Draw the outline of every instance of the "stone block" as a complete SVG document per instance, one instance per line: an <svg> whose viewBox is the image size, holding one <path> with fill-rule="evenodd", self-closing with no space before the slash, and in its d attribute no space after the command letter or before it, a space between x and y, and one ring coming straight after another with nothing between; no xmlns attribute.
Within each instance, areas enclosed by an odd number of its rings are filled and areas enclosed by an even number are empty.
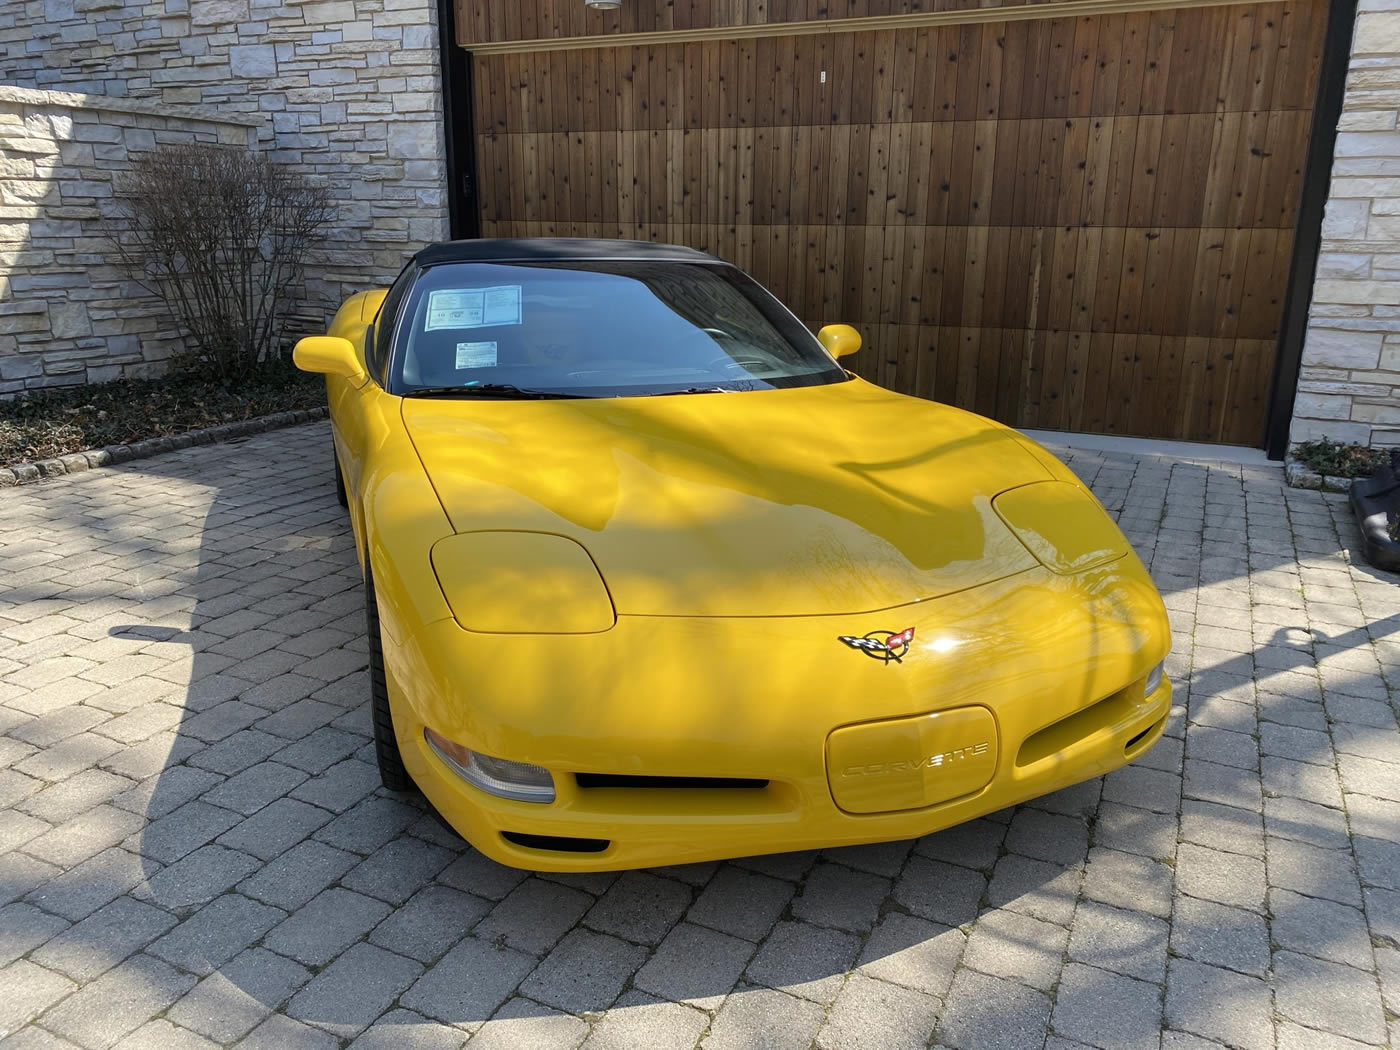
<svg viewBox="0 0 1400 1050"><path fill-rule="evenodd" d="M1310 325L1306 334L1303 357L1307 364L1349 369L1374 369L1378 366L1384 335L1380 332L1367 332ZM1350 282L1335 281L1331 284L1365 285L1373 283L1364 281Z"/></svg>
<svg viewBox="0 0 1400 1050"><path fill-rule="evenodd" d="M75 339L92 335L92 327L87 308L83 303L66 302L51 304L49 308L50 331L55 339Z"/></svg>
<svg viewBox="0 0 1400 1050"><path fill-rule="evenodd" d="M389 157L404 159L425 159L438 157L440 150L440 129L435 122L402 121L391 124L388 130L387 148Z"/></svg>
<svg viewBox="0 0 1400 1050"><path fill-rule="evenodd" d="M1394 426L1400 423L1400 406L1392 404L1379 404L1362 402L1358 401L1352 405L1350 418L1354 421Z"/></svg>
<svg viewBox="0 0 1400 1050"><path fill-rule="evenodd" d="M1392 11L1362 13L1357 17L1352 46L1354 55L1380 54L1391 54L1400 53L1400 12Z"/></svg>
<svg viewBox="0 0 1400 1050"><path fill-rule="evenodd" d="M1400 242L1400 215L1379 213L1373 206L1372 212L1367 224L1367 239L1374 242ZM1378 300L1366 300L1372 302Z"/></svg>
<svg viewBox="0 0 1400 1050"><path fill-rule="evenodd" d="M1368 200L1338 200L1335 196L1327 202L1322 228L1324 237L1342 240L1364 239L1370 212Z"/></svg>
<svg viewBox="0 0 1400 1050"><path fill-rule="evenodd" d="M277 75L278 69L274 48L270 45L234 45L229 50L230 71L234 76L247 77L271 77Z"/></svg>

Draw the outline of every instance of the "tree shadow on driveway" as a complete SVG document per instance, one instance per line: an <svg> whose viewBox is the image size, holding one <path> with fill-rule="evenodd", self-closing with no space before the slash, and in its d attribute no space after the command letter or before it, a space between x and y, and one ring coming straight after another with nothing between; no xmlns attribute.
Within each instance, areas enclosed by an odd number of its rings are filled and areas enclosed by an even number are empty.
<svg viewBox="0 0 1400 1050"><path fill-rule="evenodd" d="M6 727L8 769L34 783L9 806L23 828L0 861L0 960L13 1002L0 1010L0 1031L29 1022L86 1046L111 1047L129 1035L169 1045L187 1028L219 1043L259 1046L450 1046L512 1038L525 1045L746 1046L866 1045L923 1045L931 1037L955 1047L1041 1047L1049 1030L1103 1047L1145 1045L1168 1023L1249 1047L1272 1018L1268 905L1261 895L1211 909L1178 901L1180 865L1208 835L1235 836L1243 864L1261 819L1248 805L1181 800L1183 726L1134 768L920 840L621 874L531 875L491 863L438 825L417 799L379 789L369 735L362 593L349 528L331 490L328 429L321 424L38 487L19 518L73 563L61 574L19 581L0 612L36 605L56 620L0 655L22 668L0 675ZM1181 699L1209 703L1209 679L1191 670ZM1228 954L1201 932L1231 922Z"/></svg>

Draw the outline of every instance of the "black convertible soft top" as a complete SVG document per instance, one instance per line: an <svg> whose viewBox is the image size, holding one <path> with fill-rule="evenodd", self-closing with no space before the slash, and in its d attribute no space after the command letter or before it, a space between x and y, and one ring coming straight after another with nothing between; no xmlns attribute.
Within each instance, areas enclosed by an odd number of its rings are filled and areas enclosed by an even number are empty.
<svg viewBox="0 0 1400 1050"><path fill-rule="evenodd" d="M721 260L692 248L675 245L616 239L558 238L486 238L435 243L418 251L413 259L421 266L452 262L518 262L554 260L641 261L723 264Z"/></svg>

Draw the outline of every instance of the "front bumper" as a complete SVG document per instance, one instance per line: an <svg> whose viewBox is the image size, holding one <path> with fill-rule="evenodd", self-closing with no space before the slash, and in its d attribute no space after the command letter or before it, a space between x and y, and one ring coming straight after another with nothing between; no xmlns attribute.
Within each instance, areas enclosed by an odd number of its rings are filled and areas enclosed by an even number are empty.
<svg viewBox="0 0 1400 1050"><path fill-rule="evenodd" d="M540 870L609 870L916 837L1108 772L1147 751L1161 735L1170 706L1170 684L1143 695L1145 675L1166 656L1170 638L1162 603L1140 563L1132 557L1072 579L1037 568L969 591L876 614L781 618L619 617L616 627L601 635L488 635L466 632L449 619L404 632L386 650L386 672L399 747L410 774L436 809L481 852L504 864ZM967 794L893 812L848 812L832 797L830 739L836 729L972 706L989 710L995 729L990 779ZM425 744L424 726L486 754L545 766L555 775L556 800L546 805L497 799L464 782ZM886 663L839 644L836 636L915 627L915 642L900 663ZM766 783L745 787L582 786L577 774L740 779Z"/></svg>

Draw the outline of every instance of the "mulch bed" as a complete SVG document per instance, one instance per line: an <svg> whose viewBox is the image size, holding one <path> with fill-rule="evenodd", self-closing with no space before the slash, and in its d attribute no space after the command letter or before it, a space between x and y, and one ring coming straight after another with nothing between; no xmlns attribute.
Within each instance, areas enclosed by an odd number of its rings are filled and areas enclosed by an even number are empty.
<svg viewBox="0 0 1400 1050"><path fill-rule="evenodd" d="M68 453L137 442L288 411L317 408L325 405L324 378L297 371L289 361L276 361L237 385L222 385L182 373L148 380L120 380L110 383L40 391L0 403L0 467L49 459Z"/></svg>

